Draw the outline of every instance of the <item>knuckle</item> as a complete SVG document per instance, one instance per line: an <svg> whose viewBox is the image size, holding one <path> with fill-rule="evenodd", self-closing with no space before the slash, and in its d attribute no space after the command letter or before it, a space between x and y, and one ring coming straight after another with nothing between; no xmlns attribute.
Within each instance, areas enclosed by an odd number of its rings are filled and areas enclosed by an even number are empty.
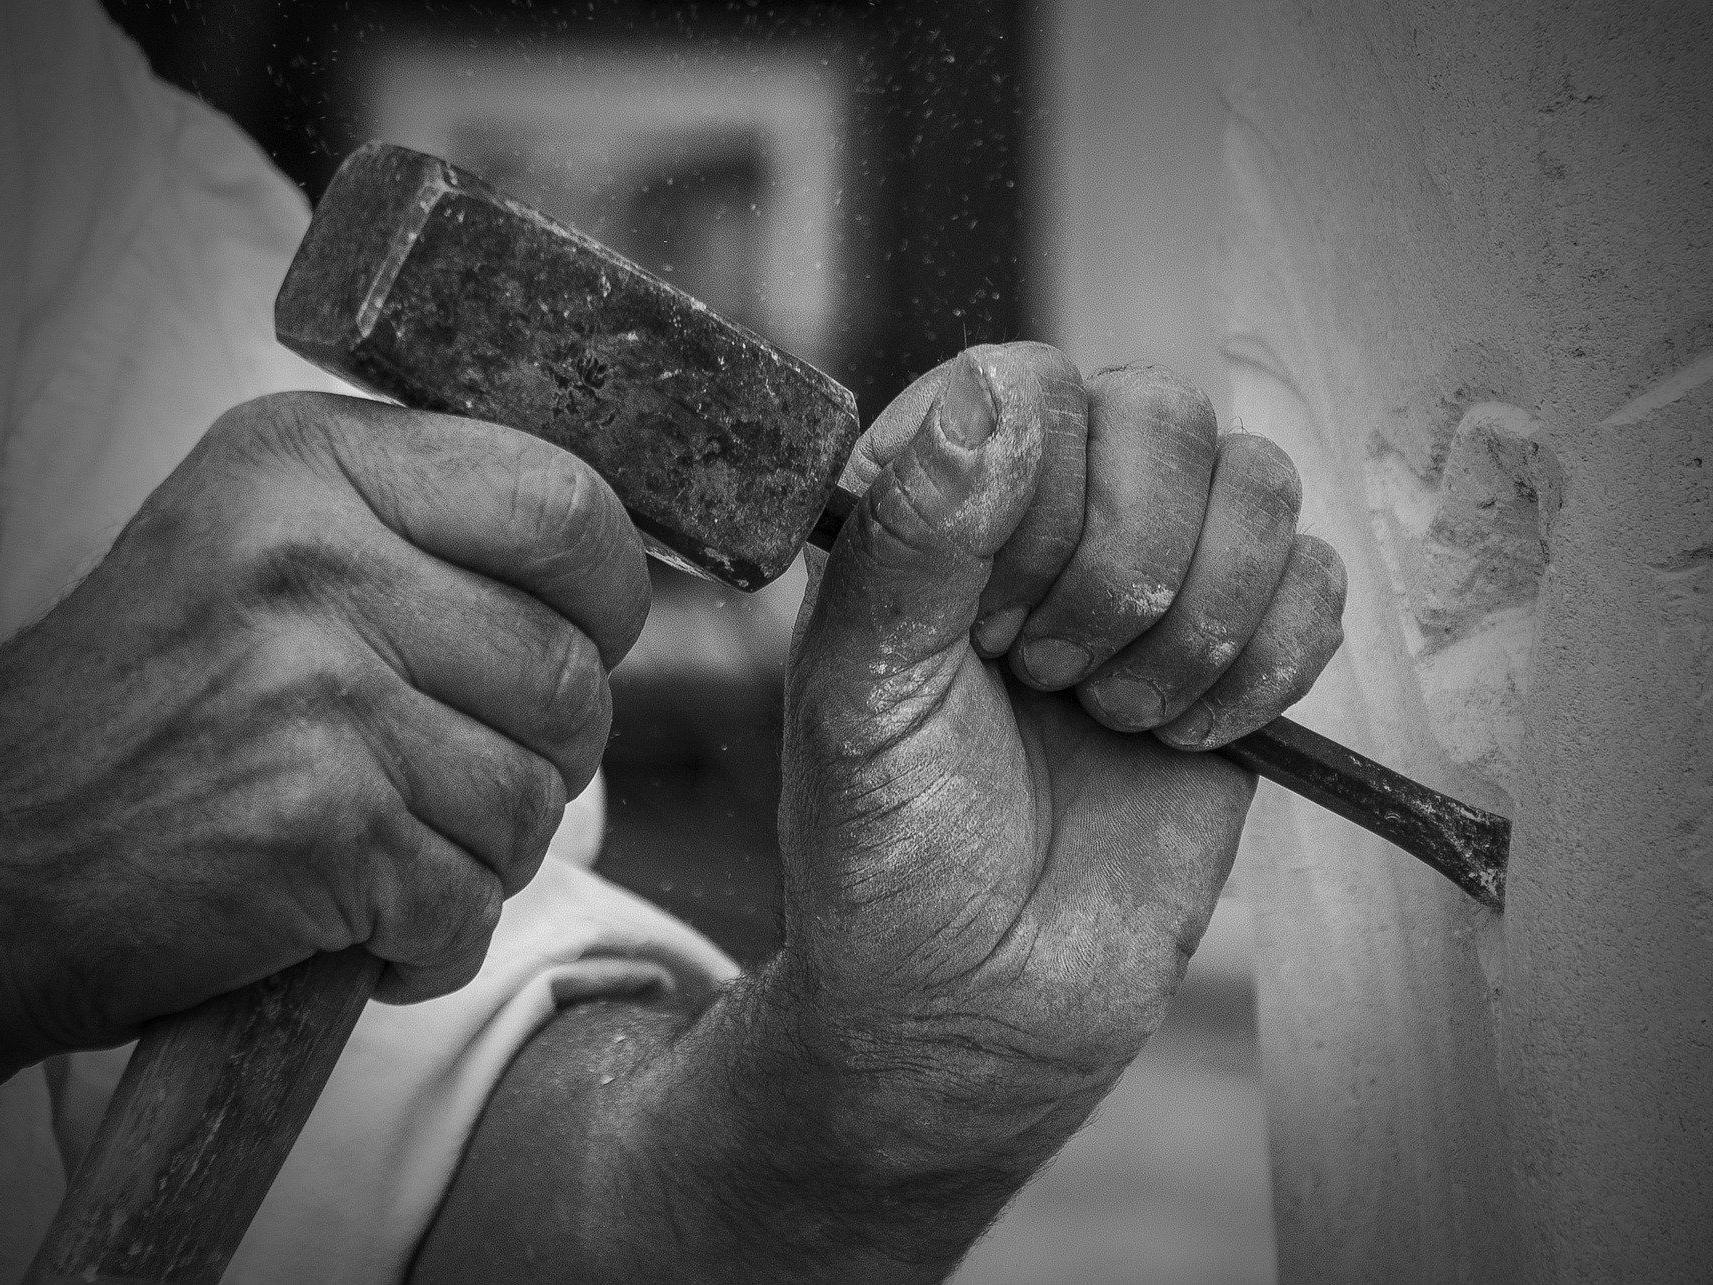
<svg viewBox="0 0 1713 1285"><path fill-rule="evenodd" d="M378 667L349 648L335 644L310 630L299 628L270 639L255 650L250 663L270 701L285 714L331 726L346 724L364 717L380 703L383 678Z"/></svg>
<svg viewBox="0 0 1713 1285"><path fill-rule="evenodd" d="M1298 534L1293 558L1302 564L1306 576L1318 589L1328 610L1335 618L1341 614L1347 597L1348 581L1347 572L1342 558L1331 545L1317 537Z"/></svg>
<svg viewBox="0 0 1713 1285"><path fill-rule="evenodd" d="M583 511L588 505L584 475L573 456L546 453L532 443L522 443L517 468L511 474L510 514L514 521L544 547L557 549L582 538L587 517Z"/></svg>
<svg viewBox="0 0 1713 1285"><path fill-rule="evenodd" d="M579 630L569 627L557 628L536 663L545 678L539 709L544 732L557 742L575 739L593 722L600 722L610 710L608 686L601 656L594 643Z"/></svg>
<svg viewBox="0 0 1713 1285"><path fill-rule="evenodd" d="M293 394L275 391L232 406L217 417L205 435L205 440L213 445L247 447L270 441L293 430L295 415Z"/></svg>
<svg viewBox="0 0 1713 1285"><path fill-rule="evenodd" d="M624 539L608 552L609 564L620 569L608 612L609 626L618 658L628 653L640 636L651 608L652 587L647 558L626 514L621 525Z"/></svg>
<svg viewBox="0 0 1713 1285"><path fill-rule="evenodd" d="M1252 498L1277 513L1287 513L1294 518L1301 506L1302 488L1300 476L1289 454L1270 439L1249 433L1234 433L1225 438L1221 445L1223 467L1235 470L1239 483Z"/></svg>
<svg viewBox="0 0 1713 1285"><path fill-rule="evenodd" d="M412 830L416 824L395 794L377 780L372 780L366 788L351 790L344 795L344 807L331 810L328 836L335 848L335 858L344 866L376 859L386 854L395 854L408 847Z"/></svg>
<svg viewBox="0 0 1713 1285"><path fill-rule="evenodd" d="M983 357L1002 356L1011 356L1027 360L1066 361L1061 352L1052 345L1036 340L1019 340L1006 342L973 345L964 350L964 354L970 357L979 364Z"/></svg>
<svg viewBox="0 0 1713 1285"><path fill-rule="evenodd" d="M913 567L941 550L945 543L943 512L948 506L934 478L907 453L890 466L868 493L857 513L855 548L868 563L887 572Z"/></svg>
<svg viewBox="0 0 1713 1285"><path fill-rule="evenodd" d="M593 778L598 768L611 731L612 717L612 703L610 685L603 679L592 687L592 699L584 718L561 734L553 759L565 789L571 793L579 793Z"/></svg>
<svg viewBox="0 0 1713 1285"><path fill-rule="evenodd" d="M337 774L329 772L325 766L330 757L322 751L315 729L295 729L279 739L286 742L285 760L269 787L264 825L288 849L312 852L317 848L331 816L346 816L349 801L339 796L350 787Z"/></svg>
<svg viewBox="0 0 1713 1285"><path fill-rule="evenodd" d="M319 664L309 669L301 681L301 688L309 699L347 722L361 722L379 703L379 693L383 685L382 671L378 665L344 647L325 651Z"/></svg>
<svg viewBox="0 0 1713 1285"><path fill-rule="evenodd" d="M483 945L489 940L499 924L505 899L505 892L499 880L488 870L476 868L451 897L440 897L437 892L436 912L439 917L440 954L458 955Z"/></svg>
<svg viewBox="0 0 1713 1285"><path fill-rule="evenodd" d="M277 832L301 853L318 878L338 889L360 877L358 873L380 855L397 852L403 839L405 820L402 805L383 783L357 766L337 745L331 752L317 748L314 760L277 794ZM340 904L349 904L350 899L341 897Z"/></svg>
<svg viewBox="0 0 1713 1285"><path fill-rule="evenodd" d="M498 879L490 870L460 855L419 851L403 859L395 875L397 882L380 913L376 935L387 941L389 957L423 963L457 955L486 940L497 925L505 896Z"/></svg>
<svg viewBox="0 0 1713 1285"><path fill-rule="evenodd" d="M472 945L485 945L493 935L499 924L503 913L505 897L504 891L498 881L493 879L484 879L476 896L472 898L465 918L464 939Z"/></svg>
<svg viewBox="0 0 1713 1285"><path fill-rule="evenodd" d="M378 814L399 797L390 777L376 762L369 741L361 730L380 703L374 670L344 652L305 657L310 649L281 641L268 644L251 660L257 671L252 708L254 725L265 730L261 750L268 774L271 810L286 821L293 834L336 831L357 839L358 818ZM233 753L253 754L253 747Z"/></svg>
<svg viewBox="0 0 1713 1285"><path fill-rule="evenodd" d="M1320 672L1320 666L1310 662L1307 656L1297 658L1295 663L1284 665L1277 673L1276 681L1270 684L1265 694L1271 698L1271 706L1281 711L1293 705L1306 696L1313 686Z"/></svg>
<svg viewBox="0 0 1713 1285"><path fill-rule="evenodd" d="M1197 614L1186 618L1184 625L1188 646L1184 649L1182 666L1186 675L1197 681L1204 681L1223 672L1231 666L1243 649L1243 640L1234 637L1228 628L1217 619L1207 615Z"/></svg>
<svg viewBox="0 0 1713 1285"><path fill-rule="evenodd" d="M1212 446L1218 436L1217 417L1211 400L1198 386L1169 368L1155 364L1136 363L1104 368L1088 380L1091 399L1107 407L1123 403L1151 422Z"/></svg>
<svg viewBox="0 0 1713 1285"><path fill-rule="evenodd" d="M530 795L531 806L526 809L520 825L520 840L516 868L527 874L532 873L539 860L545 853L562 820L570 796L561 775L549 766L544 771L540 784Z"/></svg>
<svg viewBox="0 0 1713 1285"><path fill-rule="evenodd" d="M1065 617L1060 627L1091 638L1110 638L1115 644L1140 634L1158 624L1178 600L1189 559L1161 555L1160 545L1137 540L1135 531L1117 523L1091 523L1072 557L1068 574L1060 579L1049 600L1049 617Z"/></svg>
<svg viewBox="0 0 1713 1285"><path fill-rule="evenodd" d="M932 479L919 470L910 470L897 478L896 484L885 488L876 498L871 508L878 533L894 543L913 550L932 545L938 527L933 513L940 497L931 493L933 489Z"/></svg>
<svg viewBox="0 0 1713 1285"><path fill-rule="evenodd" d="M1129 622L1137 630L1146 630L1162 619L1177 600L1181 585L1181 576L1162 574L1159 568L1137 575L1110 579L1107 594L1114 618Z"/></svg>
<svg viewBox="0 0 1713 1285"><path fill-rule="evenodd" d="M350 543L327 531L300 529L261 543L246 552L242 594L249 602L272 605L302 605L323 603L353 589L371 577L371 564Z"/></svg>
<svg viewBox="0 0 1713 1285"><path fill-rule="evenodd" d="M567 788L560 772L552 763L532 754L519 754L505 772L506 779L503 789L505 814L512 820L512 839L510 851L498 854L509 890L516 890L510 877L519 867L530 867L543 852L557 827L567 801Z"/></svg>
<svg viewBox="0 0 1713 1285"><path fill-rule="evenodd" d="M962 355L973 361L978 369L991 362L1001 362L1029 370L1044 386L1074 380L1080 385L1080 375L1075 365L1062 351L1051 345L1039 341L1025 340L1001 344L979 345L970 348Z"/></svg>
<svg viewBox="0 0 1713 1285"><path fill-rule="evenodd" d="M607 599L602 603L600 631L614 665L639 637L650 607L651 591L646 556L628 514L612 489L588 464L566 452L531 442L519 464L510 499L512 518L535 552L535 570L546 578L571 582L586 580L590 568L600 568Z"/></svg>
<svg viewBox="0 0 1713 1285"><path fill-rule="evenodd" d="M303 801L317 810L303 819L310 825L319 825L321 835L334 844L358 845L364 850L394 851L399 843L406 815L402 800L382 773L375 771L352 739L326 731L319 737L311 737L315 758L309 769L318 783Z"/></svg>
<svg viewBox="0 0 1713 1285"><path fill-rule="evenodd" d="M333 394L305 391L284 391L265 394L230 409L217 419L210 432L219 442L249 450L260 448L279 450L301 455L323 449L330 440L332 427L341 420L340 399Z"/></svg>
<svg viewBox="0 0 1713 1285"><path fill-rule="evenodd" d="M621 526L622 507L610 488L586 463L569 453L534 442L525 442L514 474L510 499L513 518L545 556L567 556L582 560L603 558Z"/></svg>
<svg viewBox="0 0 1713 1285"><path fill-rule="evenodd" d="M1316 649L1317 663L1315 667L1316 676L1322 670L1342 646L1345 637L1343 628L1334 620L1325 624Z"/></svg>
<svg viewBox="0 0 1713 1285"><path fill-rule="evenodd" d="M1270 681L1265 684L1270 692L1277 692L1275 703L1282 710L1307 695L1343 642L1343 632L1335 621L1314 628L1309 636L1298 646L1281 655L1266 676Z"/></svg>

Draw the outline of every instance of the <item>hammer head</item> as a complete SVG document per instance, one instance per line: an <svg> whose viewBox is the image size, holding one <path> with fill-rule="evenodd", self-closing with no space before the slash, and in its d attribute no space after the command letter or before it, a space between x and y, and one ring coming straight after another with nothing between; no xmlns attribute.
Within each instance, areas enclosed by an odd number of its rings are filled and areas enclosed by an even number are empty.
<svg viewBox="0 0 1713 1285"><path fill-rule="evenodd" d="M581 456L611 484L654 554L674 564L747 591L760 588L783 572L814 527L860 431L854 398L842 386L573 229L566 228L436 157L372 142L347 157L320 202L276 302L276 331L282 343L344 380L407 406L490 420L532 433Z"/></svg>

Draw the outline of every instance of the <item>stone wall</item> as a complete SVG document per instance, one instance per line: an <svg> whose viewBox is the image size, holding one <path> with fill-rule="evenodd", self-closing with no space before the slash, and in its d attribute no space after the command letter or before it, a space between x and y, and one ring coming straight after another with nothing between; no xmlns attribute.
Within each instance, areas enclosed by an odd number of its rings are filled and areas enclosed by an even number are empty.
<svg viewBox="0 0 1713 1285"><path fill-rule="evenodd" d="M1713 544L1707 465L1713 422L1713 9L1684 4L1255 3L1232 4L1220 73L1226 96L1228 354L1236 365L1235 414L1286 440L1316 483L1309 524L1322 523L1353 564L1350 645L1306 716L1406 770L1515 817L1509 905L1502 919L1485 915L1389 851L1274 795L1257 818L1262 874L1262 1039L1272 1102L1281 1271L1292 1279L1692 1279L1713 1261L1713 919L1707 722ZM1298 831L1297 846L1263 842L1268 824Z"/></svg>
<svg viewBox="0 0 1713 1285"><path fill-rule="evenodd" d="M1286 444L1306 475L1305 527L1339 546L1352 572L1346 648L1298 713L1311 726L1516 822L1507 913L1487 915L1429 871L1367 834L1267 786L1259 794L1240 871L1259 924L1261 1038L1270 1110L1281 1275L1290 1280L1698 1279L1713 1261L1713 874L1707 717L1713 632L1713 524L1707 481L1713 417L1713 7L1695 3L1202 0L1176 5L1062 0L1052 25L1086 45L1087 86L1059 87L1043 228L1054 335L1077 357L1156 356L1216 375L1235 419ZM1217 261L1224 298L1201 297L1196 265Z"/></svg>

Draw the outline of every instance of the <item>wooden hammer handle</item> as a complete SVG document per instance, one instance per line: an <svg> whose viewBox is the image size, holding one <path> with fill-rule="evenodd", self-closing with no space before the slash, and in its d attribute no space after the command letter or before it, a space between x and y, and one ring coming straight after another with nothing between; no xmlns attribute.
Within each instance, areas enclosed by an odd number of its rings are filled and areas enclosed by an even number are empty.
<svg viewBox="0 0 1713 1285"><path fill-rule="evenodd" d="M359 947L314 957L281 973L147 1026L88 1152L80 1165L26 1279L26 1285L98 1282L218 1282L296 1140L377 982L383 963Z"/></svg>

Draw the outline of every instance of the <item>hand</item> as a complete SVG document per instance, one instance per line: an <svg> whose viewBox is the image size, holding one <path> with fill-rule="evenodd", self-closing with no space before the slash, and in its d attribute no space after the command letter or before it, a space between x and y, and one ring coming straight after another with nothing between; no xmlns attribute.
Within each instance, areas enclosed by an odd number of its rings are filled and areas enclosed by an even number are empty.
<svg viewBox="0 0 1713 1285"><path fill-rule="evenodd" d="M1326 545L1294 534L1298 484L1288 459L1258 437L1218 437L1207 400L1164 371L1123 369L1083 380L1059 354L1035 344L976 349L927 376L884 413L862 443L845 480L866 493L800 619L789 680L781 821L787 936L780 954L695 1015L666 994L568 1008L517 1055L485 1112L415 1266L415 1279L940 1280L1033 1169L1075 1128L1155 1025L1207 920L1232 857L1253 781L1223 758L1178 752L1161 739L1220 743L1270 719L1305 690L1337 645L1343 569Z"/></svg>
<svg viewBox="0 0 1713 1285"><path fill-rule="evenodd" d="M916 1143L943 1156L1013 1135L1015 1162L1037 1164L1085 1114L1156 1026L1212 911L1235 850L1254 779L1222 758L1177 751L1221 745L1269 721L1304 693L1338 646L1344 570L1331 548L1294 530L1301 488L1288 456L1261 437L1219 436L1207 398L1164 370L1125 367L1082 380L1062 355L1038 345L976 348L929 375L884 413L860 446L846 482L868 494L831 554L798 638L788 689L782 841L787 868L786 950L776 966L815 1007L804 1038L830 1062L860 1065L892 1085ZM878 1124L885 1105L871 1096L862 1108Z"/></svg>
<svg viewBox="0 0 1713 1285"><path fill-rule="evenodd" d="M379 994L398 1002L458 988L477 972L504 898L532 878L565 803L595 772L611 717L606 675L635 640L648 606L647 576L638 540L612 491L574 456L509 429L346 398L296 393L261 399L228 413L148 501L98 568L42 621L0 648L0 1064L20 1065L55 1051L121 1042L148 1018L185 1008L310 956L360 942L388 963Z"/></svg>

